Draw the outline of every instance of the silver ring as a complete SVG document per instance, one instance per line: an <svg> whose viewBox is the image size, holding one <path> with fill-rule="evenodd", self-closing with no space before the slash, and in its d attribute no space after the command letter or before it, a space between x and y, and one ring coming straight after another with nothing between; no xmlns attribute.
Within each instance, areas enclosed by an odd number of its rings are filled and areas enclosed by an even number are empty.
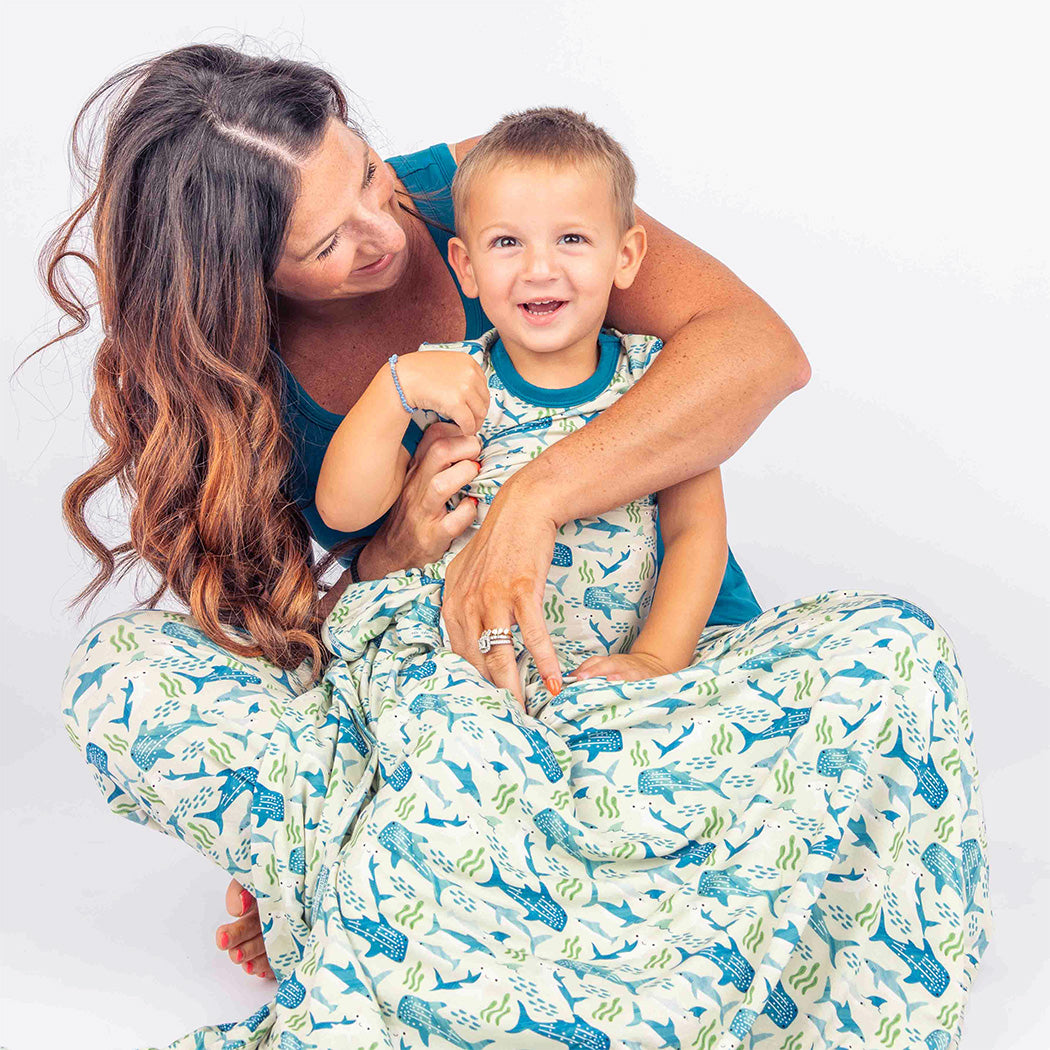
<svg viewBox="0 0 1050 1050"><path fill-rule="evenodd" d="M483 654L487 654L493 645L506 644L512 644L511 633L509 628L495 628L485 630L478 639L478 645L479 651Z"/></svg>

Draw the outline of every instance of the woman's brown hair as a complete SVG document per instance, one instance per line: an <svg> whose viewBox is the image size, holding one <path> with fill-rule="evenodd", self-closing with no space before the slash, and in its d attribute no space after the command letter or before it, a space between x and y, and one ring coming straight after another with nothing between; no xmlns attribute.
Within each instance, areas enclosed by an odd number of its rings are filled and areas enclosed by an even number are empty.
<svg viewBox="0 0 1050 1050"><path fill-rule="evenodd" d="M140 559L160 574L160 584L143 604L152 609L170 587L209 637L236 656L262 656L288 669L312 656L315 678L324 663L316 609L319 581L334 556L314 562L308 525L285 489L294 452L282 426L282 372L271 345L276 337L274 305L267 285L279 261L298 186L298 163L319 148L329 119L350 123L344 93L333 76L307 63L247 55L226 47L194 44L116 73L94 93L77 116L72 135L73 159L88 187L85 198L41 253L41 273L52 298L76 324L53 343L86 329L90 313L65 269L72 259L88 264L97 287L104 336L95 358L90 417L104 444L98 460L64 492L63 514L70 531L100 564L97 576L72 602L88 605L116 574L119 580ZM93 532L84 515L90 498L114 479L130 508L130 539L110 548ZM100 161L93 164L86 129L97 104L108 109ZM90 219L95 258L76 248L76 236Z"/></svg>

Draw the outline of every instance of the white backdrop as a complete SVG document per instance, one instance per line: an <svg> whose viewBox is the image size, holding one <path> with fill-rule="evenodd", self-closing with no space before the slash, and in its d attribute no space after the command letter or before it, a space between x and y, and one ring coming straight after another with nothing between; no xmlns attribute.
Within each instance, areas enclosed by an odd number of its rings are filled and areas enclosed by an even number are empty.
<svg viewBox="0 0 1050 1050"><path fill-rule="evenodd" d="M296 4L96 3L8 9L2 31L3 358L12 367L52 332L56 317L35 278L34 255L71 203L65 149L74 113L103 78L132 61L195 40L234 42L244 32L331 68L357 94L360 114L386 156L482 132L506 111L548 103L583 109L624 143L639 169L639 204L729 265L785 318L813 362L813 381L779 408L724 469L732 545L764 606L831 588L864 588L905 596L928 608L950 630L969 686L990 838L996 926L969 1005L963 1049L1045 1047L1049 873L1042 772L1050 758L1043 671L1048 633L1046 430L1048 303L1045 29L1037 4L761 3L468 2ZM41 1047L115 1048L167 1042L200 1023L240 1019L271 995L272 987L245 976L211 946L226 879L177 842L111 817L59 725L58 690L69 652L91 623L134 604L130 586L113 587L79 623L65 606L93 573L59 521L60 492L93 458L86 406L92 339L37 359L8 384L3 415L3 804L1 1043L11 1050ZM115 499L97 511L118 535L124 519Z"/></svg>

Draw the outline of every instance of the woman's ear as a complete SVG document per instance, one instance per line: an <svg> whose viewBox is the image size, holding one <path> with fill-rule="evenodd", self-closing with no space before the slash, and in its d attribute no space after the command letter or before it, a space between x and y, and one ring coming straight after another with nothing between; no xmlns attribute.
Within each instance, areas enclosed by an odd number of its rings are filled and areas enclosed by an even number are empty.
<svg viewBox="0 0 1050 1050"><path fill-rule="evenodd" d="M468 250L466 245L459 237L454 237L449 240L448 247L448 254L449 262L457 277L463 292L468 298L477 298L479 294L477 284L474 278Z"/></svg>
<svg viewBox="0 0 1050 1050"><path fill-rule="evenodd" d="M613 283L618 289L626 289L632 285L640 265L646 253L647 247L647 237L643 226L636 224L625 233L621 241L616 271Z"/></svg>

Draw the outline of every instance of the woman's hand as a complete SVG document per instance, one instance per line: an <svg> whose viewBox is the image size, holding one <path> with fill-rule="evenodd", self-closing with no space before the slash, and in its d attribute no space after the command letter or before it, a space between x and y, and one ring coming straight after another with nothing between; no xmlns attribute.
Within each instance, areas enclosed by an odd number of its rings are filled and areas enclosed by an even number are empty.
<svg viewBox="0 0 1050 1050"><path fill-rule="evenodd" d="M450 513L445 503L478 474L480 467L476 460L481 450L481 442L475 435L466 436L455 424L439 421L427 427L407 469L404 488L380 528L359 557L358 568L360 579L377 579L389 572L410 567L422 567L440 559L456 537L472 524L476 516L477 502L466 498Z"/></svg>
<svg viewBox="0 0 1050 1050"><path fill-rule="evenodd" d="M216 943L219 948L227 951L231 960L241 965L245 972L257 976L267 978L272 975L263 940L260 920L256 902L250 893L236 880L231 880L226 892L226 909L230 915L240 917L234 922L220 926L216 932Z"/></svg>
<svg viewBox="0 0 1050 1050"><path fill-rule="evenodd" d="M611 681L637 681L661 676L673 673L673 669L655 657L642 652L589 657L573 673L577 681L593 677L601 677Z"/></svg>
<svg viewBox="0 0 1050 1050"><path fill-rule="evenodd" d="M556 531L555 521L544 513L543 504L529 489L515 484L519 473L503 484L477 533L447 566L442 612L452 649L471 663L494 685L510 690L521 703L524 699L512 645L494 645L486 655L480 652L477 641L484 630L518 624L522 638L550 692L556 694L561 689L561 670L544 621L542 601L553 554Z"/></svg>

